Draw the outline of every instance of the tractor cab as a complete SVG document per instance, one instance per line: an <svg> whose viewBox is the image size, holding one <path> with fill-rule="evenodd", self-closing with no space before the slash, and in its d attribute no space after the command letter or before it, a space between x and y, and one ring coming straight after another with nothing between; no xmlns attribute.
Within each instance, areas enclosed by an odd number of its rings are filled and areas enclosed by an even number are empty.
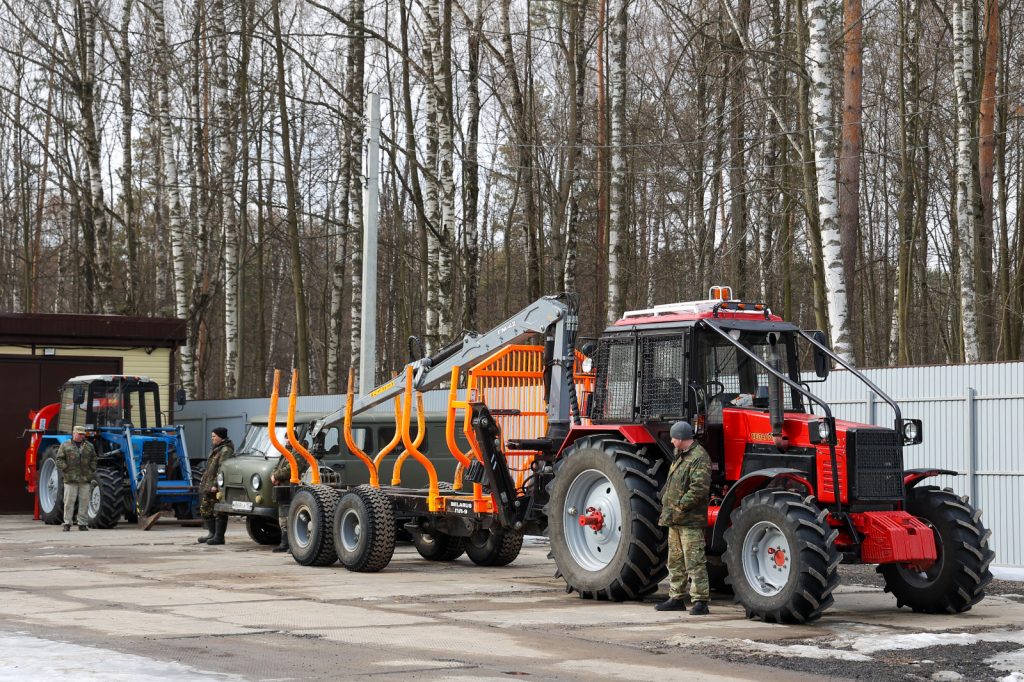
<svg viewBox="0 0 1024 682"><path fill-rule="evenodd" d="M60 389L60 408L57 427L61 432L70 432L73 426L85 426L90 429L117 428L150 429L163 427L158 385L147 377L118 375L91 375L72 378Z"/></svg>

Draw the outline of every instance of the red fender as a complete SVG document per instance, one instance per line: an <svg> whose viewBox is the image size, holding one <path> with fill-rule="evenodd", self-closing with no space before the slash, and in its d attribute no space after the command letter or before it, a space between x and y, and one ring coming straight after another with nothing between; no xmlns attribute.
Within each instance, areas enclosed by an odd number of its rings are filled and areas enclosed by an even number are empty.
<svg viewBox="0 0 1024 682"><path fill-rule="evenodd" d="M60 409L60 403L52 403L38 410L29 412L30 428L26 433L31 434L25 457L25 478L27 491L33 494L37 493L37 471L38 451L43 435L51 426ZM38 500L36 496L34 519L39 520Z"/></svg>

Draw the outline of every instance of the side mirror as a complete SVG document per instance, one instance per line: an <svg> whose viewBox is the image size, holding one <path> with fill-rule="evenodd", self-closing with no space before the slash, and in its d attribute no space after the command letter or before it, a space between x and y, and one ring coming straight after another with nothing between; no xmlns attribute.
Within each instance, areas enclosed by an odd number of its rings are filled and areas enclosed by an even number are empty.
<svg viewBox="0 0 1024 682"><path fill-rule="evenodd" d="M583 355L587 357L593 357L596 350L596 344L588 341L582 345L580 350Z"/></svg>
<svg viewBox="0 0 1024 682"><path fill-rule="evenodd" d="M827 378L831 368L831 359L826 353L816 346L813 347L813 357L815 373L819 378L823 379ZM827 338L824 332L820 330L817 330L812 333L812 338L823 346L829 347Z"/></svg>
<svg viewBox="0 0 1024 682"><path fill-rule="evenodd" d="M79 385L74 387L73 394L73 401L75 405L82 405L85 401L85 386Z"/></svg>
<svg viewBox="0 0 1024 682"><path fill-rule="evenodd" d="M186 393L183 388L179 388L176 392L175 397L175 401L178 407L184 407L187 401L186 398Z"/></svg>

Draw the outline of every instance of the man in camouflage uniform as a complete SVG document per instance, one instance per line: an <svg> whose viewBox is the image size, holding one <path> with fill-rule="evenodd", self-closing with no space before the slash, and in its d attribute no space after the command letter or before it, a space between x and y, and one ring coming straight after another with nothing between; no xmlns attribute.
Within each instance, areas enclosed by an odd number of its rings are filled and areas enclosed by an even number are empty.
<svg viewBox="0 0 1024 682"><path fill-rule="evenodd" d="M289 551L289 543L287 531L287 521L289 513L290 505L286 504L278 504L278 518L281 531L281 540L279 546L271 551L277 553ZM290 482L291 476L290 462L282 455L278 464L271 474L271 485L286 485ZM297 454L290 446L288 449L296 459L299 478L310 466L305 458Z"/></svg>
<svg viewBox="0 0 1024 682"><path fill-rule="evenodd" d="M234 449L225 427L216 427L211 434L211 441L213 449L207 461L206 467L200 485L201 502L200 507L200 515L204 520L208 535L198 539L198 543L205 543L211 545L223 545L228 518L226 514L215 514L214 509L218 493L217 478L223 460L233 454Z"/></svg>
<svg viewBox="0 0 1024 682"><path fill-rule="evenodd" d="M86 511L90 496L90 486L95 475L97 456L93 445L85 439L86 432L83 426L74 426L72 433L72 438L62 443L58 450L55 461L56 468L63 473L64 499L63 532L69 532L76 505L78 505L77 523L80 531L88 531Z"/></svg>
<svg viewBox="0 0 1024 682"><path fill-rule="evenodd" d="M704 532L707 526L707 512L710 491L711 463L708 453L694 439L693 429L689 423L680 421L671 426L670 435L675 454L662 495L662 512L658 524L668 529L670 597L656 606L658 611L685 610L685 587L688 576L690 581L690 595L693 601L690 615L708 615L709 585L706 565Z"/></svg>

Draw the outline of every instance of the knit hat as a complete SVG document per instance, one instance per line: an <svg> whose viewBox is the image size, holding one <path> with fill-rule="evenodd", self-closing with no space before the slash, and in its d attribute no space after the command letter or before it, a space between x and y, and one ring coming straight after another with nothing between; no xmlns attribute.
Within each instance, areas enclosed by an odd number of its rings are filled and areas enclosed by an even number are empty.
<svg viewBox="0 0 1024 682"><path fill-rule="evenodd" d="M671 438L684 441L692 439L694 435L692 427L687 421L677 421L672 426L670 430L670 436Z"/></svg>
<svg viewBox="0 0 1024 682"><path fill-rule="evenodd" d="M224 427L217 427L212 430L212 433L216 435L220 438L224 440L228 439L228 430Z"/></svg>
<svg viewBox="0 0 1024 682"><path fill-rule="evenodd" d="M86 434L86 430L84 426L74 426L72 431L73 435L76 434L81 434L85 435Z"/></svg>

